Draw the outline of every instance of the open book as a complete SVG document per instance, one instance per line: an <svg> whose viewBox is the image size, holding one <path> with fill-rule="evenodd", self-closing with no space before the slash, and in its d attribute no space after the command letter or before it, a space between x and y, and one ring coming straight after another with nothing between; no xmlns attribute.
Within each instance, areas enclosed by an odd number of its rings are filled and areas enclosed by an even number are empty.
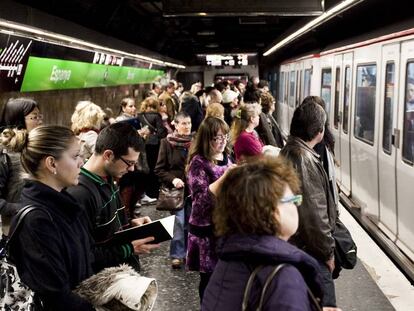
<svg viewBox="0 0 414 311"><path fill-rule="evenodd" d="M156 239L150 243L154 243L154 244L173 239L173 235L175 216L173 215L143 225L129 228L128 229L116 232L112 238L109 243L114 244L121 244L130 242L134 240L141 239L152 236Z"/></svg>

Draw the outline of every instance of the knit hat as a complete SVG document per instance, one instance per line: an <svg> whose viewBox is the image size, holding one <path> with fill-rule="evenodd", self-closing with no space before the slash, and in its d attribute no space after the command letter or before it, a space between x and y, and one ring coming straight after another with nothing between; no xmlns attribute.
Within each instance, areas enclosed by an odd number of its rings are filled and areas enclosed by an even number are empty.
<svg viewBox="0 0 414 311"><path fill-rule="evenodd" d="M223 92L222 97L223 98L222 101L224 103L231 103L234 99L238 97L238 94L235 92L231 90L227 90Z"/></svg>

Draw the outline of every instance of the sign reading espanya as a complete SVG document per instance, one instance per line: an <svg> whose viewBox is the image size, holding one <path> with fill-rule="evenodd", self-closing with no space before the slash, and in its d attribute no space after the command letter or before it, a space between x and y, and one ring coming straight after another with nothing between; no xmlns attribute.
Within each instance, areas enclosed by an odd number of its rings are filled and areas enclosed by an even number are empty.
<svg viewBox="0 0 414 311"><path fill-rule="evenodd" d="M56 59L42 58L32 56L29 59L21 90L22 92L67 89L89 88L144 83L151 83L157 78L164 75L163 70L158 70L130 67L111 66L100 64L94 64L81 62Z"/></svg>
<svg viewBox="0 0 414 311"><path fill-rule="evenodd" d="M23 92L100 87L134 84L150 83L166 74L160 69L150 69L148 64L113 55L76 49L69 47L65 47L12 35L0 34L0 91L19 91Z"/></svg>

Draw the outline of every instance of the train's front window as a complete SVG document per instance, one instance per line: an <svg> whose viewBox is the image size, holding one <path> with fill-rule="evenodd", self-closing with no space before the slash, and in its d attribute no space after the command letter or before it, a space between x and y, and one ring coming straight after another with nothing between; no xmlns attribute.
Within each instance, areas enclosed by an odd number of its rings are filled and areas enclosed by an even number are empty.
<svg viewBox="0 0 414 311"><path fill-rule="evenodd" d="M392 134L393 118L394 94L395 88L395 63L389 63L386 65L385 80L384 108L383 123L383 135L382 144L384 152L391 155Z"/></svg>
<svg viewBox="0 0 414 311"><path fill-rule="evenodd" d="M357 74L356 93L355 104L354 127L354 136L367 143L373 145L374 143L375 131L375 114L376 92L376 65L361 65L357 67Z"/></svg>
<svg viewBox="0 0 414 311"><path fill-rule="evenodd" d="M407 63L406 78L405 98L404 117L403 142L402 154L404 161L412 165L414 161L414 62Z"/></svg>

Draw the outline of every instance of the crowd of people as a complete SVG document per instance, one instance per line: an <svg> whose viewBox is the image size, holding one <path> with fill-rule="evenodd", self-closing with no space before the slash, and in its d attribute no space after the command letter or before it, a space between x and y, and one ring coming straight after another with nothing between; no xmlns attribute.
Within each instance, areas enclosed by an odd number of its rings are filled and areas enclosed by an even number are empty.
<svg viewBox="0 0 414 311"><path fill-rule="evenodd" d="M139 254L148 253L159 247L151 236L124 243L108 243L118 231L151 222L150 218L141 214L140 204L156 202L160 187L184 189L184 198L181 209L175 212L174 236L170 243L171 268L183 268L200 273L199 292L201 310L226 310L255 309L259 303L267 310L337 310L332 273L335 267L333 230L338 216L334 166L334 142L327 121L323 100L315 96L308 96L294 112L288 139L281 131L275 117L276 103L265 81L216 81L215 85L202 88L201 83L195 83L188 92L173 79L165 87L155 82L137 108L135 97L124 98L120 103L118 116L110 118L100 106L90 101L79 101L71 118L72 129L56 125L43 125L39 104L28 98L9 99L1 113L0 209L3 235L2 246L7 242L11 219L24 206L33 205L39 207L27 215L10 247L9 252L23 282L33 290L43 310L94 310L95 306L73 290L79 283L106 268L126 264L140 272ZM11 221L12 231L17 223Z"/></svg>

